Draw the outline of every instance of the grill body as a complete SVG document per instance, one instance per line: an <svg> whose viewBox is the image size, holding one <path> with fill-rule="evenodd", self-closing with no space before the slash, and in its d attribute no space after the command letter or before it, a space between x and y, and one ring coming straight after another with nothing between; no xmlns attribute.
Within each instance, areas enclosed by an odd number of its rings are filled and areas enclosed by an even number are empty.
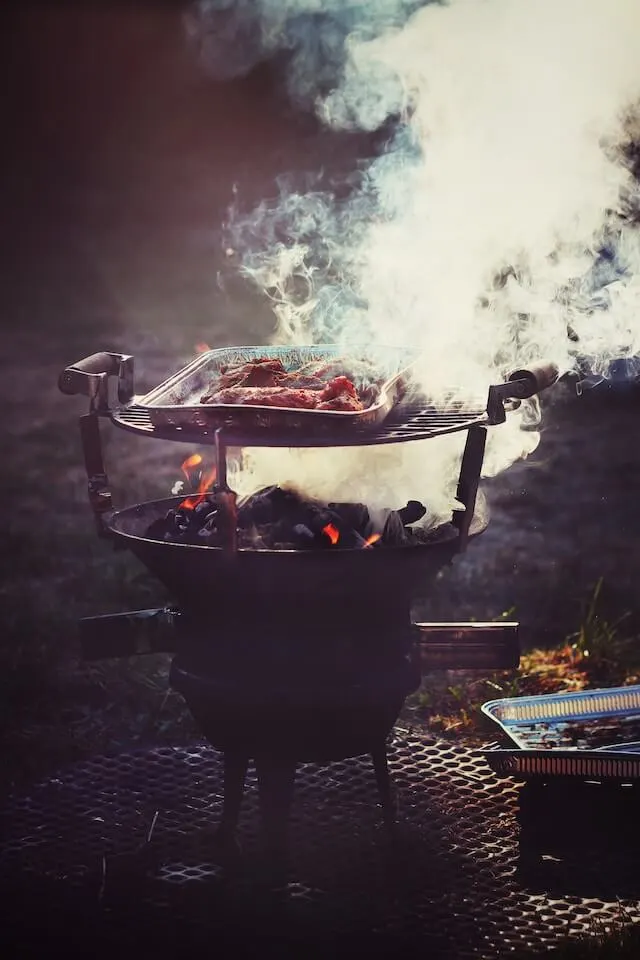
<svg viewBox="0 0 640 960"><path fill-rule="evenodd" d="M377 549L277 550L239 550L231 556L225 549L158 541L145 537L149 525L179 503L182 498L174 497L136 505L113 513L106 521L106 528L117 542L131 551L167 588L182 608L206 610L211 608L211 597L215 594L217 611L228 606L237 619L239 609L245 610L252 597L263 604L291 605L295 620L295 606L302 597L318 610L323 604L340 600L362 606L387 608L395 603L407 603L417 590L424 592L437 574L461 549L461 531L452 524L445 524L434 532L428 543L412 546L385 547ZM470 537L478 536L488 525L488 513L483 502L478 508L469 532Z"/></svg>
<svg viewBox="0 0 640 960"><path fill-rule="evenodd" d="M280 877L286 865L286 836L297 762L371 755L386 824L394 820L385 742L407 694L419 684L421 659L412 645L410 606L413 594L427 590L437 575L488 523L477 493L488 426L505 422L506 410L550 385L558 374L550 365L516 372L508 382L489 389L486 405L449 401L437 405L425 399L391 405L385 418L349 431L336 426L354 419L327 416L313 418L268 411L267 429L257 413L230 411L223 425L181 417L178 402L167 419L143 399L136 401L133 385L133 357L106 353L92 356L64 370L58 384L66 394L84 393L90 400L90 412L80 420L90 499L100 534L131 550L166 587L180 607L180 647L172 665L171 682L182 694L209 741L224 750L224 799L217 837L226 862L236 856L235 835L249 760L255 760L268 861ZM300 551L242 550L231 539L224 549L155 541L145 535L151 522L164 516L179 498L169 498L114 511L102 454L98 417L141 435L197 444L216 444L217 489L227 492L226 450L231 446L329 447L407 442L459 431L467 431L456 496L465 509L421 545L377 549ZM187 382L189 370L203 365L196 360L171 380L171 389ZM118 407L109 406L108 378L118 377ZM294 435L284 424L296 419Z"/></svg>

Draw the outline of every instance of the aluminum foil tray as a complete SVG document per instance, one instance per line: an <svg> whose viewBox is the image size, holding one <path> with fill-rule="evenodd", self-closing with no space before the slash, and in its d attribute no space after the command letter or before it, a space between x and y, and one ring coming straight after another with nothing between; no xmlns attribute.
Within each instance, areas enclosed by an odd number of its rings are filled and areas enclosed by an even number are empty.
<svg viewBox="0 0 640 960"><path fill-rule="evenodd" d="M493 750L486 753L486 758L495 771L506 776L529 777L570 776L592 779L616 779L628 782L640 779L640 686L628 686L536 697L511 698L489 701L482 706L483 713L496 723L515 745L516 749Z"/></svg>
<svg viewBox="0 0 640 960"><path fill-rule="evenodd" d="M214 349L202 354L173 376L136 401L137 406L147 410L153 424L158 427L186 428L193 431L224 427L234 436L254 436L275 431L291 436L294 442L297 434L329 437L338 432L357 432L378 428L404 393L405 377L416 358L415 352L404 348L347 349L334 345L293 347L249 346ZM375 402L361 412L305 410L254 405L201 404L198 399L215 381L224 366L252 361L260 357L279 358L286 370L293 370L311 361L329 362L342 358L352 361L368 361L379 374L379 393Z"/></svg>

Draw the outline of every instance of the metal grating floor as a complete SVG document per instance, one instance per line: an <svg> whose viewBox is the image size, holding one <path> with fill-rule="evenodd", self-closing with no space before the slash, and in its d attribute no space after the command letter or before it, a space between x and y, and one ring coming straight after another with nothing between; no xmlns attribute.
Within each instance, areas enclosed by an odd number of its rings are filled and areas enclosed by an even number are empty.
<svg viewBox="0 0 640 960"><path fill-rule="evenodd" d="M482 402L475 405L452 402L446 409L423 404L406 405L393 412L378 429L367 432L314 440L306 438L304 446L370 445L428 439L445 434L468 429L473 425L487 423L487 415ZM151 421L147 407L131 404L112 413L112 420L116 425L133 432L162 439L201 444L215 443L215 430L157 427ZM249 436L235 437L230 433L227 438L228 446L265 446L265 433L253 438ZM294 438L283 436L278 438L270 432L268 446L302 446L299 433Z"/></svg>
<svg viewBox="0 0 640 960"><path fill-rule="evenodd" d="M0 845L0 890L4 909L0 935L21 944L20 956L40 956L43 943L55 942L67 955L98 956L160 956L179 947L181 957L197 955L204 946L216 957L255 955L255 947L277 947L280 955L308 953L313 948L352 955L380 955L403 946L418 946L428 958L502 957L526 948L538 953L563 937L634 917L639 895L636 789L585 784L534 788L495 778L478 751L395 732L390 743L390 763L398 797L399 822L395 843L390 846L380 825L373 774L367 757L326 765L300 765L292 827L293 880L284 894L261 888L255 868L257 812L255 780L249 781L241 825L246 874L226 879L216 865L208 832L221 806L221 757L211 747L162 748L91 759L12 798L3 812L3 841ZM143 845L155 818L150 844Z"/></svg>

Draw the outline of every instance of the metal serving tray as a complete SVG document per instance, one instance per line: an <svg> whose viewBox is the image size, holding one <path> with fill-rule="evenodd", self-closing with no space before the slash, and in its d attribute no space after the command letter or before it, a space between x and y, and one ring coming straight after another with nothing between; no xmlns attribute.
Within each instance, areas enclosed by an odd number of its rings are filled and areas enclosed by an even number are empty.
<svg viewBox="0 0 640 960"><path fill-rule="evenodd" d="M275 430L294 437L301 432L317 436L332 435L337 431L358 432L378 428L404 393L409 369L417 358L415 351L402 348L349 349L335 345L302 346L301 347L247 346L216 349L205 352L145 396L136 400L137 407L146 409L154 426L193 429L227 428L230 433L254 435ZM261 357L280 359L286 371L292 371L311 361L330 362L343 358L353 362L367 361L379 372L381 383L376 401L362 412L306 410L255 405L201 404L197 398L212 385L224 366L252 361Z"/></svg>
<svg viewBox="0 0 640 960"><path fill-rule="evenodd" d="M500 775L522 777L577 776L582 778L632 780L640 779L640 685L534 697L511 698L489 701L482 706L482 712L497 724L518 748L487 751L485 755L491 767Z"/></svg>

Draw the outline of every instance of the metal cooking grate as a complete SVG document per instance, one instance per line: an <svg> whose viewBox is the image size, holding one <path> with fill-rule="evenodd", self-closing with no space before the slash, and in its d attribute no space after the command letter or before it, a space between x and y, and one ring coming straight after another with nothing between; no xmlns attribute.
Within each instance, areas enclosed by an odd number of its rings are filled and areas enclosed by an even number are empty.
<svg viewBox="0 0 640 960"><path fill-rule="evenodd" d="M251 869L258 818L255 780L250 778L240 827L251 879L223 882L205 831L218 819L221 803L221 756L210 747L162 748L89 760L13 798L5 811L5 839L0 848L0 889L4 907L2 933L27 948L39 936L62 947L76 941L84 957L98 946L133 957L132 949L158 948L162 957L168 944L180 944L181 955L233 945L235 957L257 942L300 951L312 944L364 948L417 942L428 957L491 958L528 947L541 951L560 938L635 916L640 889L636 819L637 790L582 784L565 793L557 786L537 789L497 780L478 751L395 732L390 745L390 763L398 797L399 823L395 847L386 846L381 828L371 765L367 758L299 767L292 825L293 880L283 901L260 891ZM145 857L139 851L155 817L155 829Z"/></svg>
<svg viewBox="0 0 640 960"><path fill-rule="evenodd" d="M429 439L441 435L468 429L473 425L487 422L486 410L481 403L474 404L453 403L445 409L423 404L402 406L390 415L381 427L359 435L321 439L307 439L302 443L298 433L295 438L295 446L369 445ZM112 420L118 426L137 433L162 439L196 443L213 443L215 430L208 432L201 428L190 431L184 428L158 427L151 422L147 408L132 404L112 412ZM264 435L253 438L244 435L237 439L230 433L227 438L227 445L260 446L265 445ZM293 441L285 436L279 437L269 434L268 446L289 446Z"/></svg>

